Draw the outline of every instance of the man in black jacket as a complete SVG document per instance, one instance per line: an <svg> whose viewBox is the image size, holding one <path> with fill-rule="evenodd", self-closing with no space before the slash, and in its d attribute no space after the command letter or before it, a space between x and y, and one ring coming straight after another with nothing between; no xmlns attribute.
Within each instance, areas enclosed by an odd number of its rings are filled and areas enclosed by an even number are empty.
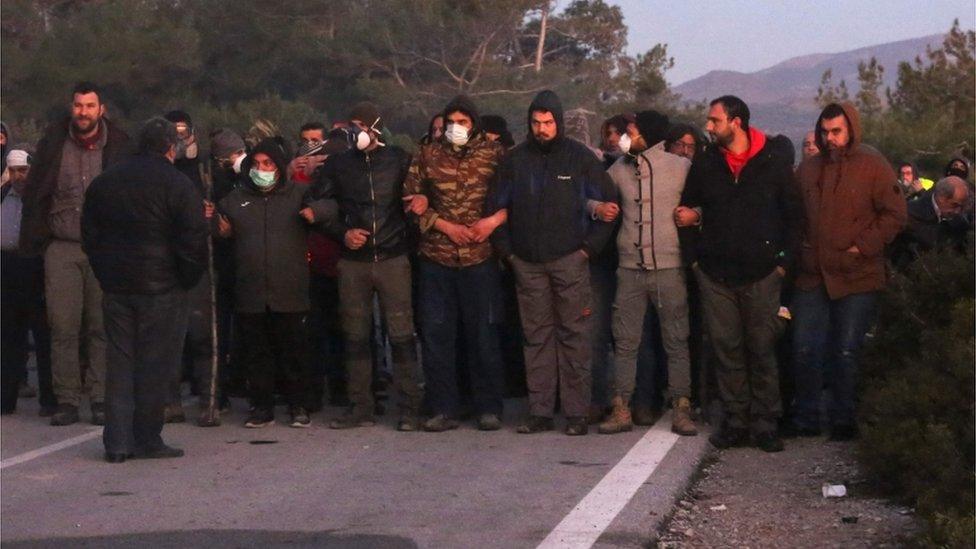
<svg viewBox="0 0 976 549"><path fill-rule="evenodd" d="M705 128L716 141L693 161L675 218L678 227L701 225L695 264L705 319L718 361L716 376L726 415L724 428L709 439L718 448L747 444L750 428L756 445L769 453L784 449L775 431L781 407L775 345L782 330L782 320L778 317L782 280L788 273L799 248L805 214L790 162L769 145L764 133L749 126L749 108L736 96L724 96L712 101Z"/></svg>
<svg viewBox="0 0 976 549"><path fill-rule="evenodd" d="M616 189L597 157L584 145L564 135L562 106L556 93L546 90L537 95L528 109L529 138L511 151L499 168L487 213L507 208L509 220L494 233L492 241L501 256L510 262L516 275L519 306L525 337L524 349L529 400L529 416L517 429L521 434L552 430L557 387L567 421L566 434L586 435L591 391L591 338L589 326L591 295L588 261L597 256L608 242L614 225L593 219L587 214L586 201L617 202Z"/></svg>
<svg viewBox="0 0 976 549"><path fill-rule="evenodd" d="M411 295L411 267L407 255L412 248L404 206L403 185L410 163L410 156L398 147L385 145L380 139L383 123L375 106L370 103L360 103L354 107L349 117L354 131L355 147L344 153L331 156L323 165L317 187L318 196L335 202L339 214L326 223L326 230L343 244L338 265L341 321L344 334L348 393L352 406L348 414L331 422L329 427L339 429L372 425L374 406L371 390L372 378L369 339L374 291L378 294L391 341L400 416L398 430L413 431L419 428L418 416L421 396L417 375L417 361Z"/></svg>
<svg viewBox="0 0 976 549"><path fill-rule="evenodd" d="M905 229L896 239L893 245L892 260L895 266L901 269L907 267L922 253L931 250L951 249L965 254L967 236L971 228L964 223L953 223L957 217L962 215L970 199L968 186L965 180L957 176L951 175L938 181L931 190L923 192L917 199L909 201L907 207L908 223Z"/></svg>
<svg viewBox="0 0 976 549"><path fill-rule="evenodd" d="M103 424L105 420L104 404L105 340L102 318L102 295L87 258L81 249L80 218L85 191L97 175L123 158L129 151L129 137L105 116L106 109L99 89L92 83L79 83L74 88L70 117L52 125L38 144L36 157L25 193L19 251L24 255L44 255L46 301L51 333L51 349L53 384L58 406L51 418L51 425L68 425L77 422L82 389L80 350L87 350L88 368L86 378L91 387L92 424Z"/></svg>
<svg viewBox="0 0 976 549"><path fill-rule="evenodd" d="M180 361L187 320L187 290L198 282L206 266L206 228L202 203L190 180L173 166L178 139L175 125L162 118L153 118L144 125L139 134L139 154L100 174L87 189L81 221L82 245L104 293L103 304L107 339L106 424L103 435L106 461L117 464L130 457L159 458L180 457L184 451L164 445L161 436L168 385Z"/></svg>

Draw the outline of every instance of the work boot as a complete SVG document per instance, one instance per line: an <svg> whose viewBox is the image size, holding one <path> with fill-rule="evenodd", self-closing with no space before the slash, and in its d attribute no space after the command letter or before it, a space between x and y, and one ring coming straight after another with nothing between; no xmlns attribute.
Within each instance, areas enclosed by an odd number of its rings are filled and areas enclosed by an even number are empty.
<svg viewBox="0 0 976 549"><path fill-rule="evenodd" d="M698 434L696 426L691 416L692 415L691 404L688 398L684 397L679 397L673 407L673 414L671 431L682 436L694 436Z"/></svg>
<svg viewBox="0 0 976 549"><path fill-rule="evenodd" d="M166 405L164 409L164 423L184 423L186 420L186 416L181 403L177 402L178 403Z"/></svg>
<svg viewBox="0 0 976 549"><path fill-rule="evenodd" d="M55 413L51 416L50 425L55 426L65 426L73 424L79 421L78 407L70 404L59 404Z"/></svg>
<svg viewBox="0 0 976 549"><path fill-rule="evenodd" d="M612 411L607 420L599 424L598 429L598 433L603 434L615 434L632 430L633 426L633 422L630 409L625 404L620 396L612 398Z"/></svg>
<svg viewBox="0 0 976 549"><path fill-rule="evenodd" d="M656 422L658 418L651 407L643 404L639 404L634 406L632 413L632 418L633 424L640 426L652 426Z"/></svg>
<svg viewBox="0 0 976 549"><path fill-rule="evenodd" d="M580 436L588 434L588 426L587 417L583 416L577 417L566 417L567 422L564 431L565 434L571 436Z"/></svg>
<svg viewBox="0 0 976 549"><path fill-rule="evenodd" d="M105 403L92 403L90 408L91 412L91 424L99 426L105 425L106 420Z"/></svg>
<svg viewBox="0 0 976 549"><path fill-rule="evenodd" d="M530 415L517 427L516 431L520 434L531 434L553 430L554 426L552 418L539 416Z"/></svg>
<svg viewBox="0 0 976 549"><path fill-rule="evenodd" d="M480 415L477 421L477 428L482 431L495 431L500 429L502 425L501 419L495 414L487 413Z"/></svg>
<svg viewBox="0 0 976 549"><path fill-rule="evenodd" d="M428 432L441 432L449 430L457 429L459 425L458 421L448 417L443 414L437 414L426 421L423 426L423 429Z"/></svg>

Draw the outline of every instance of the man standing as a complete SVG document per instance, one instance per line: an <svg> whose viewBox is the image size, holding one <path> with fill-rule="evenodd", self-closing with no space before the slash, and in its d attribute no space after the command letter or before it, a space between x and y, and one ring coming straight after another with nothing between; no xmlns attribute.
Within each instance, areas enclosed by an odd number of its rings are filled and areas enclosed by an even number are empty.
<svg viewBox="0 0 976 549"><path fill-rule="evenodd" d="M688 341L689 323L687 292L677 229L672 213L679 203L690 164L689 159L664 151L669 118L653 110L636 114L636 124L628 127L628 151L608 169L620 195L622 221L616 244L619 252L616 292L613 308L613 327L616 363L616 379L612 415L598 427L601 434L612 434L631 430L633 425L629 405L636 381L638 350L640 346L646 309L649 301L655 306L660 322L663 345L667 353L669 394L673 408L672 431L681 435L697 435L697 430L691 416L691 385Z"/></svg>
<svg viewBox="0 0 976 549"><path fill-rule="evenodd" d="M394 381L397 387L400 416L398 426L401 431L418 430L421 392L418 380L411 291L411 267L407 255L410 250L407 219L404 209L403 185L410 163L409 154L398 147L385 145L380 138L384 124L374 104L363 102L354 107L349 118L353 128L355 148L329 158L323 166L317 188L320 198L334 201L339 213L326 222L326 231L343 243L338 266L341 320L345 337L345 355L348 395L352 406L348 414L331 422L330 428L340 429L374 425L370 337L373 295L377 292L389 332L394 363Z"/></svg>
<svg viewBox="0 0 976 549"><path fill-rule="evenodd" d="M529 139L513 149L502 163L490 203L492 210L507 209L508 221L494 233L493 242L501 256L510 262L516 275L519 306L525 338L524 349L529 400L529 417L517 428L520 434L552 430L557 388L567 422L565 432L569 435L584 435L587 431L587 418L591 396L590 286L588 261L604 248L613 230L613 224L591 219L587 212L587 200L617 203L617 194L612 182L598 159L586 146L564 136L562 104L554 92L546 90L535 97L528 110Z"/></svg>
<svg viewBox="0 0 976 549"><path fill-rule="evenodd" d="M153 118L145 123L138 137L139 154L97 176L87 191L81 223L83 246L104 293L104 315L108 345L106 381L107 420L103 435L106 461L117 464L129 458L167 458L183 456L183 451L164 445L161 436L169 384L179 365L187 323L187 291L199 281L206 266L206 226L200 197L192 182L173 166L179 139L175 126L163 118Z"/></svg>
<svg viewBox="0 0 976 549"><path fill-rule="evenodd" d="M832 440L851 440L857 433L855 418L855 391L858 356L873 315L877 294L885 285L885 246L891 242L906 223L906 201L891 166L875 149L861 143L861 129L858 112L851 103L828 105L821 113L816 124L817 140L821 153L804 161L797 170L807 217L799 272L791 310L794 320L794 353L795 395L791 434L814 437L820 433L820 397L826 379L832 398L828 408Z"/></svg>
<svg viewBox="0 0 976 549"><path fill-rule="evenodd" d="M775 344L782 328L778 316L782 280L788 273L799 243L803 220L803 207L794 182L792 163L767 144L766 134L749 126L750 111L745 103L735 96L723 96L711 102L706 127L715 142L693 161L681 202L674 215L678 226L701 225L697 254L697 272L706 325L712 340L717 361L716 379L726 414L723 428L709 439L715 447L725 448L747 444L751 429L754 444L766 452L782 451L783 445L776 435L777 419L782 414Z"/></svg>
<svg viewBox="0 0 976 549"><path fill-rule="evenodd" d="M457 331L459 320L464 330L464 339L478 419L478 429L497 430L501 427L503 371L497 327L501 319L500 273L488 237L506 219L504 210L485 218L484 207L491 179L504 153L503 145L484 136L476 107L467 97L458 96L447 105L443 114L446 125L444 135L421 147L408 172L404 192L408 196L425 194L430 206L419 217L421 236L419 255L420 287L419 304L427 398L434 414L423 426L426 431L438 432L456 428L458 423Z"/></svg>
<svg viewBox="0 0 976 549"><path fill-rule="evenodd" d="M43 258L36 256L25 256L19 252L18 245L22 216L23 198L30 169L31 155L25 150L14 147L9 150L6 159L6 169L9 179L0 190L1 209L0 214L0 280L2 284L2 298L0 302L0 364L0 413L12 413L16 408L19 386L26 382L28 355L28 334L33 336L37 362L38 384L42 417L55 413L56 402L52 388L50 350L50 333L45 316Z"/></svg>
<svg viewBox="0 0 976 549"><path fill-rule="evenodd" d="M104 424L105 339L102 318L102 293L81 245L80 218L86 189L97 175L122 159L129 149L129 137L104 116L106 109L98 88L91 83L79 83L74 88L70 117L51 126L38 144L36 162L31 172L24 200L23 223L21 230L21 252L30 255L44 254L47 311L51 330L51 349L54 391L58 402L57 412L51 417L51 425L68 425L79 421L78 409L81 397L82 380L79 356L83 334L89 365L86 377L91 387L92 424Z"/></svg>

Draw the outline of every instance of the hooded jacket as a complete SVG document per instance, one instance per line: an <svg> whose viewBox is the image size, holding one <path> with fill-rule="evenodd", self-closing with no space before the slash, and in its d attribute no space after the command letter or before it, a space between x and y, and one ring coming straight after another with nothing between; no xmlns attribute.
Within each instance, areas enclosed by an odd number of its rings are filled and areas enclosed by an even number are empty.
<svg viewBox="0 0 976 549"><path fill-rule="evenodd" d="M508 208L508 221L496 230L492 237L492 242L502 257L516 256L525 261L538 263L551 261L581 249L594 259L610 239L615 224L590 219L586 207L587 199L617 203L617 191L599 159L583 144L564 136L563 113L561 103L554 92L546 90L538 94L530 105L527 115L530 127L532 112L541 110L552 113L557 127L556 137L549 143L539 143L531 136L512 150L500 166L489 202L489 214L503 208Z"/></svg>
<svg viewBox="0 0 976 549"><path fill-rule="evenodd" d="M343 153L330 156L323 164L318 181L314 187L315 198L331 201L336 214L326 221L325 231L342 244L341 258L362 262L377 262L400 256L410 251L413 243L402 201L404 183L410 163L410 155L399 147L386 145L367 153L354 148ZM352 228L364 229L370 232L366 244L356 250L348 249L344 244L345 233Z"/></svg>
<svg viewBox="0 0 976 549"><path fill-rule="evenodd" d="M447 235L432 228L438 219L461 225L471 225L483 217L490 183L505 152L502 144L487 140L481 130L480 118L474 104L464 96L458 96L444 110L445 119L449 113L461 112L471 117L473 124L469 140L463 147L456 147L442 137L423 146L412 161L404 186L404 194L423 194L428 198L429 208L419 219L421 234L419 253L427 259L449 267L465 267L480 264L492 256L491 244L487 242L457 245Z"/></svg>
<svg viewBox="0 0 976 549"><path fill-rule="evenodd" d="M778 266L790 273L798 249L803 225L803 210L790 161L755 128L750 128L750 148L743 158L730 158L718 144L711 144L692 161L680 205L702 209L702 220L693 258L708 276L726 285L737 286L755 282L767 276ZM739 176L734 176L732 165L739 166Z"/></svg>
<svg viewBox="0 0 976 549"><path fill-rule="evenodd" d="M259 143L243 163L240 184L218 203L218 210L228 217L233 227L232 238L235 273L235 310L239 313L263 313L267 311L290 313L309 311L309 268L307 258L307 237L310 227L298 212L306 206L312 208L317 224L335 214L326 201L311 200L311 192L305 185L297 185L286 178L287 161L285 153L273 139L266 139ZM267 154L277 166L278 180L272 189L266 192L254 185L248 174L253 164L253 157L261 152Z"/></svg>
<svg viewBox="0 0 976 549"><path fill-rule="evenodd" d="M802 161L797 172L807 217L801 253L800 271L796 283L800 289L808 290L824 284L831 299L838 299L856 293L880 290L885 286L885 246L893 240L906 224L906 201L893 169L884 157L870 146L861 143L862 131L857 110L852 104L844 102L841 106L848 124L850 139L848 146L841 150L830 151L820 132L816 130L816 141L822 153ZM853 245L859 249L857 253L848 251Z"/></svg>
<svg viewBox="0 0 976 549"><path fill-rule="evenodd" d="M66 141L69 137L70 117L64 119L50 126L38 144L25 193L22 225L20 240L20 250L27 255L42 254L52 236L49 221L54 194L57 187L63 149ZM131 143L128 135L111 121L103 116L102 120L108 132L107 140L102 152L102 171L106 170L131 152Z"/></svg>

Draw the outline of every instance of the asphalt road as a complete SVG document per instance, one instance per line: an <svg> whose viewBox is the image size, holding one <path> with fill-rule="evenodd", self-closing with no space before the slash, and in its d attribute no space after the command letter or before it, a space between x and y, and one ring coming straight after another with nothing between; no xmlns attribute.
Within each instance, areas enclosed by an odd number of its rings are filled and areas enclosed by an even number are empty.
<svg viewBox="0 0 976 549"><path fill-rule="evenodd" d="M220 428L201 429L192 424L168 425L162 434L168 443L186 449L185 458L105 464L99 429L86 424L54 428L37 415L36 401L20 402L17 413L0 420L0 539L5 547L176 547L539 547L625 547L646 545L669 512L707 449L706 436L678 438L670 433L668 416L655 426L613 436L568 437L558 432L518 436L513 428L525 405L521 400L508 401L504 429L497 432L479 432L469 425L448 433L398 433L389 415L376 427L342 431L329 430L325 423L341 411L332 407L314 417L311 429L293 429L282 423L287 414L279 407L279 424L260 430L243 429L246 403L237 399Z"/></svg>

